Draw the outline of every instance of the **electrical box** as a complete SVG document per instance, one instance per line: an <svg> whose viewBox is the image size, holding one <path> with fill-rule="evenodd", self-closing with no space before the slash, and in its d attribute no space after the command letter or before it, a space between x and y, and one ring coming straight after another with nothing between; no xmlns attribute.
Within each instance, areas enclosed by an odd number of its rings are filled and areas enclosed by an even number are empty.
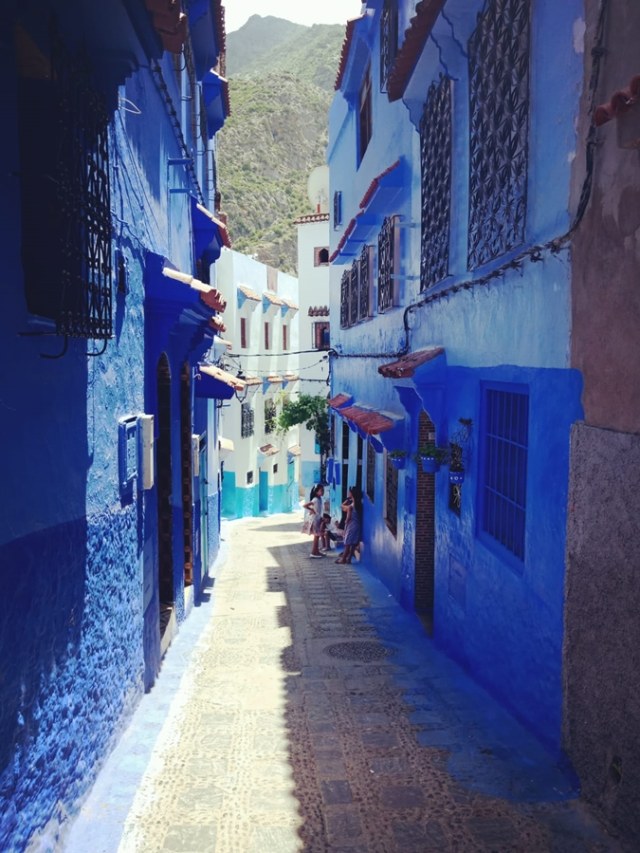
<svg viewBox="0 0 640 853"><path fill-rule="evenodd" d="M138 472L137 425L137 417L134 415L120 418L118 424L119 462L119 485L122 493L130 492L133 487L133 482Z"/></svg>
<svg viewBox="0 0 640 853"><path fill-rule="evenodd" d="M194 477L200 477L200 435L196 434L192 434L192 472Z"/></svg>
<svg viewBox="0 0 640 853"><path fill-rule="evenodd" d="M154 449L154 415L141 414L138 419L139 455L140 479L140 488L146 490L151 489L154 485L155 480Z"/></svg>

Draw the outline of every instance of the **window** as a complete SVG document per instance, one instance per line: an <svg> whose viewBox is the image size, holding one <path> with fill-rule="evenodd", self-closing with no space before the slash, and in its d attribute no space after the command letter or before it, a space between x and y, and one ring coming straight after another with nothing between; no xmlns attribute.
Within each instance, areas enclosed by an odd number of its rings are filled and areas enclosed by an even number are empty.
<svg viewBox="0 0 640 853"><path fill-rule="evenodd" d="M396 260L398 256L397 242L398 238L398 230L395 226L395 217L386 217L378 237L378 311L382 313L398 304L399 291L396 277Z"/></svg>
<svg viewBox="0 0 640 853"><path fill-rule="evenodd" d="M333 221L334 229L342 225L342 191L335 191L333 198Z"/></svg>
<svg viewBox="0 0 640 853"><path fill-rule="evenodd" d="M395 537L397 534L397 509L398 487L398 470L391 462L387 453L385 452L386 469L385 486L385 520L389 529Z"/></svg>
<svg viewBox="0 0 640 853"><path fill-rule="evenodd" d="M382 92L386 91L388 77L396 57L398 46L398 11L397 0L385 0L380 19L380 88Z"/></svg>
<svg viewBox="0 0 640 853"><path fill-rule="evenodd" d="M328 247L315 247L314 250L314 266L329 265L329 251Z"/></svg>
<svg viewBox="0 0 640 853"><path fill-rule="evenodd" d="M278 472L278 463L274 464L272 470L273 474L277 474Z"/></svg>
<svg viewBox="0 0 640 853"><path fill-rule="evenodd" d="M247 485L253 484L254 480L254 472L252 471L248 471L246 475L246 481Z"/></svg>
<svg viewBox="0 0 640 853"><path fill-rule="evenodd" d="M269 322L264 322L264 346L266 350L270 350L270 326Z"/></svg>
<svg viewBox="0 0 640 853"><path fill-rule="evenodd" d="M247 322L246 318L240 318L240 344L242 349L247 349Z"/></svg>
<svg viewBox="0 0 640 853"><path fill-rule="evenodd" d="M481 508L480 517L481 529L520 561L524 560L525 550L526 495L527 477L529 400L527 390L521 386L485 387L483 395L483 452L481 478Z"/></svg>
<svg viewBox="0 0 640 853"><path fill-rule="evenodd" d="M470 95L470 187L468 265L474 269L519 245L524 239L527 181L529 93L529 0L489 0L468 43Z"/></svg>
<svg viewBox="0 0 640 853"><path fill-rule="evenodd" d="M375 471L377 454L370 440L367 444L366 493L373 504L375 495Z"/></svg>
<svg viewBox="0 0 640 853"><path fill-rule="evenodd" d="M371 77L370 68L368 68L362 83L359 94L358 154L358 165L359 165L365 153L372 135L372 106Z"/></svg>
<svg viewBox="0 0 640 853"><path fill-rule="evenodd" d="M266 434L274 433L276 426L276 420L277 414L276 405L273 400L266 400L264 403L264 430Z"/></svg>
<svg viewBox="0 0 640 853"><path fill-rule="evenodd" d="M241 406L241 437L245 438L254 435L254 422L255 416L254 411L250 404L245 402Z"/></svg>
<svg viewBox="0 0 640 853"><path fill-rule="evenodd" d="M313 323L313 330L314 348L320 350L330 350L330 323L325 321L321 321Z"/></svg>
<svg viewBox="0 0 640 853"><path fill-rule="evenodd" d="M420 124L421 178L421 244L420 287L422 291L444 279L448 275L451 190L452 129L451 118L451 80L443 76L438 84L434 83L430 87Z"/></svg>
<svg viewBox="0 0 640 853"><path fill-rule="evenodd" d="M285 352L289 349L288 330L289 332L288 325L283 324L282 329L282 347Z"/></svg>
<svg viewBox="0 0 640 853"><path fill-rule="evenodd" d="M347 328L371 317L372 295L372 280L373 248L365 245L358 259L353 262L350 269L344 272L341 283L341 328Z"/></svg>
<svg viewBox="0 0 640 853"><path fill-rule="evenodd" d="M109 174L108 114L102 96L94 86L88 57L72 55L53 31L50 56L45 59L26 33L16 41L17 61L20 75L18 87L18 113L23 262L25 294L28 312L54 321L59 335L107 341L112 335L112 237ZM47 142L33 129L46 126Z"/></svg>

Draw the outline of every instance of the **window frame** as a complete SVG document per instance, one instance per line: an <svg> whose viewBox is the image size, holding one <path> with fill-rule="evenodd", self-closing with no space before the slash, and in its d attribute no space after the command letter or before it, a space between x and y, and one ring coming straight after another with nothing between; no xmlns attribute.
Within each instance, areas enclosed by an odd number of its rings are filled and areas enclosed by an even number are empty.
<svg viewBox="0 0 640 853"><path fill-rule="evenodd" d="M331 348L330 341L330 322L328 321L315 321L313 324L313 337L314 349L321 351L327 351ZM326 345L318 345L319 331L320 333L320 338L324 337L325 328L327 332L329 340L327 340Z"/></svg>
<svg viewBox="0 0 640 853"><path fill-rule="evenodd" d="M394 537L397 538L398 528L398 514L399 482L398 469L391 462L388 451L384 450L385 466L384 512L384 519L387 527ZM395 514L393 518L390 514L389 500L391 483L395 483Z"/></svg>
<svg viewBox="0 0 640 853"><path fill-rule="evenodd" d="M371 65L369 65L366 70L361 83L358 96L358 116L357 151L358 155L357 160L357 165L360 165L367 150L372 137L373 129L373 120L372 109L373 105L372 92Z"/></svg>
<svg viewBox="0 0 640 853"><path fill-rule="evenodd" d="M241 316L240 321L240 345L241 349L248 349L248 337L247 333L248 329L248 323L247 318Z"/></svg>
<svg viewBox="0 0 640 853"><path fill-rule="evenodd" d="M502 560L519 573L523 571L526 562L527 544L527 517L529 478L530 421L531 417L530 388L526 384L510 383L482 382L481 389L480 435L477 510L477 535L479 540ZM519 444L519 451L524 450L523 481L518 490L522 498L521 505L507 493L507 488L514 486L508 478L510 474L504 467L494 474L492 485L487 483L487 470L492 458L489 449L489 440L491 435L504 447L515 448L518 444L512 437L488 432L492 428L489 397L490 393L496 393L524 398L526 407L525 444ZM519 552L513 550L490 529L487 529L486 514L489 510L487 493L491 489L500 498L516 508L521 517L521 543ZM492 487L498 480L503 484L508 483L501 491ZM517 537L518 533L511 528L510 536ZM514 451L510 452L513 460Z"/></svg>

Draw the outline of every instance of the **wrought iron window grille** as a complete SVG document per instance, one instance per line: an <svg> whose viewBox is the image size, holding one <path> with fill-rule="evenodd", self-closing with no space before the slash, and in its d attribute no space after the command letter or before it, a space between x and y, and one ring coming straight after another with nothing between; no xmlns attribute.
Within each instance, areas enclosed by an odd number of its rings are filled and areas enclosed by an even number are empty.
<svg viewBox="0 0 640 853"><path fill-rule="evenodd" d="M351 266L349 276L349 326L355 325L358 320L358 264L355 260Z"/></svg>
<svg viewBox="0 0 640 853"><path fill-rule="evenodd" d="M385 520L389 529L395 537L397 534L397 525L398 481L398 470L392 463L388 454L385 454L386 460L385 493Z"/></svg>
<svg viewBox="0 0 640 853"><path fill-rule="evenodd" d="M372 264L372 246L364 246L357 262L358 266L358 321L368 320L371 315Z"/></svg>
<svg viewBox="0 0 640 853"><path fill-rule="evenodd" d="M333 221L334 229L342 225L342 191L335 191L333 198Z"/></svg>
<svg viewBox="0 0 640 853"><path fill-rule="evenodd" d="M369 67L366 72L361 85L359 93L358 154L358 165L360 164L369 144L372 134L372 102L371 79L371 68Z"/></svg>
<svg viewBox="0 0 640 853"><path fill-rule="evenodd" d="M241 403L241 437L246 438L254 435L254 427L255 413L250 403Z"/></svg>
<svg viewBox="0 0 640 853"><path fill-rule="evenodd" d="M396 268L398 232L396 226L395 217L386 217L378 237L378 312L383 313L396 305L398 298L398 287L396 279Z"/></svg>
<svg viewBox="0 0 640 853"><path fill-rule="evenodd" d="M375 470L377 454L370 440L367 442L366 469L366 493L372 503L374 502L375 496Z"/></svg>
<svg viewBox="0 0 640 853"><path fill-rule="evenodd" d="M474 269L517 247L524 240L527 196L529 103L530 0L490 0L468 43L470 88L470 190L468 262L470 268Z"/></svg>
<svg viewBox="0 0 640 853"><path fill-rule="evenodd" d="M397 0L385 0L381 13L380 24L380 92L386 92L388 79L396 58L398 47L398 5Z"/></svg>
<svg viewBox="0 0 640 853"><path fill-rule="evenodd" d="M420 124L421 174L421 247L420 288L422 292L443 279L448 275L451 197L452 127L451 104L451 79L443 75L438 83L431 83Z"/></svg>
<svg viewBox="0 0 640 853"><path fill-rule="evenodd" d="M343 330L349 327L350 286L350 270L344 270L341 280L341 293L340 316L340 326Z"/></svg>
<svg viewBox="0 0 640 853"><path fill-rule="evenodd" d="M277 411L275 402L271 400L266 400L264 404L264 429L266 434L270 434L274 432L276 428L276 423Z"/></svg>

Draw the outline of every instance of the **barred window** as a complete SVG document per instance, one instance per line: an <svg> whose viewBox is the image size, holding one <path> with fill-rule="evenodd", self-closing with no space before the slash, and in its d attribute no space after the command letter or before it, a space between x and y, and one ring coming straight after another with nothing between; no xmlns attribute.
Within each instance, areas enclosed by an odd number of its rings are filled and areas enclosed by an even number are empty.
<svg viewBox="0 0 640 853"><path fill-rule="evenodd" d="M468 45L470 88L470 196L468 264L473 269L512 249L523 241L525 224L528 156L530 0L489 0Z"/></svg>
<svg viewBox="0 0 640 853"><path fill-rule="evenodd" d="M367 70L360 88L359 97L358 148L358 165L359 165L366 151L372 135L372 103L371 80L370 66Z"/></svg>
<svg viewBox="0 0 640 853"><path fill-rule="evenodd" d="M398 470L391 462L388 454L385 453L386 468L385 485L385 518L388 528L395 537L397 534L397 510L398 488Z"/></svg>
<svg viewBox="0 0 640 853"><path fill-rule="evenodd" d="M347 328L371 317L372 291L372 254L373 250L371 246L365 246L357 260L353 262L350 268L343 273L341 284L341 328Z"/></svg>
<svg viewBox="0 0 640 853"><path fill-rule="evenodd" d="M350 282L351 278L350 274L350 270L345 270L342 275L341 282L341 293L340 316L340 326L343 330L349 327L350 293Z"/></svg>
<svg viewBox="0 0 640 853"><path fill-rule="evenodd" d="M483 462L481 476L481 510L480 514L482 530L520 561L524 561L525 551L526 498L528 449L529 399L527 389L520 386L506 388L486 387L483 394Z"/></svg>
<svg viewBox="0 0 640 853"><path fill-rule="evenodd" d="M398 5L397 0L385 0L381 13L380 24L380 91L386 91L389 74L393 67L398 48Z"/></svg>
<svg viewBox="0 0 640 853"><path fill-rule="evenodd" d="M255 414L251 404L246 402L241 404L241 437L245 438L254 435L254 426Z"/></svg>
<svg viewBox="0 0 640 853"><path fill-rule="evenodd" d="M357 263L358 265L358 320L362 321L368 319L371 315L372 266L373 248L370 246L364 246Z"/></svg>
<svg viewBox="0 0 640 853"><path fill-rule="evenodd" d="M396 244L397 236L394 217L386 217L378 237L378 311L382 313L398 304L398 292L397 283L394 277L396 273Z"/></svg>
<svg viewBox="0 0 640 853"><path fill-rule="evenodd" d="M349 325L351 326L357 323L358 317L358 266L357 262L353 262L350 270L349 287Z"/></svg>
<svg viewBox="0 0 640 853"><path fill-rule="evenodd" d="M335 191L333 198L333 222L334 228L339 227L342 223L342 191Z"/></svg>
<svg viewBox="0 0 640 853"><path fill-rule="evenodd" d="M325 321L314 322L313 332L314 348L320 350L330 350L330 323Z"/></svg>
<svg viewBox="0 0 640 853"><path fill-rule="evenodd" d="M88 58L83 55L71 55L57 35L53 34L49 69L39 77L32 73L35 49L27 37L17 42L19 78L18 98L23 264L27 305L29 312L55 321L57 334L66 336L106 340L112 337L112 268L108 128L108 116L103 99L94 86ZM34 128L47 127L46 145Z"/></svg>
<svg viewBox="0 0 640 853"><path fill-rule="evenodd" d="M377 454L370 440L367 444L366 471L366 493L370 500L374 503L375 493L375 471Z"/></svg>
<svg viewBox="0 0 640 853"><path fill-rule="evenodd" d="M420 126L421 168L421 258L420 281L422 291L443 279L448 275L451 192L452 127L451 122L451 80L443 76L438 84L434 83L430 87Z"/></svg>
<svg viewBox="0 0 640 853"><path fill-rule="evenodd" d="M276 425L276 418L277 414L276 405L273 400L266 400L264 403L264 430L267 435L275 431Z"/></svg>

